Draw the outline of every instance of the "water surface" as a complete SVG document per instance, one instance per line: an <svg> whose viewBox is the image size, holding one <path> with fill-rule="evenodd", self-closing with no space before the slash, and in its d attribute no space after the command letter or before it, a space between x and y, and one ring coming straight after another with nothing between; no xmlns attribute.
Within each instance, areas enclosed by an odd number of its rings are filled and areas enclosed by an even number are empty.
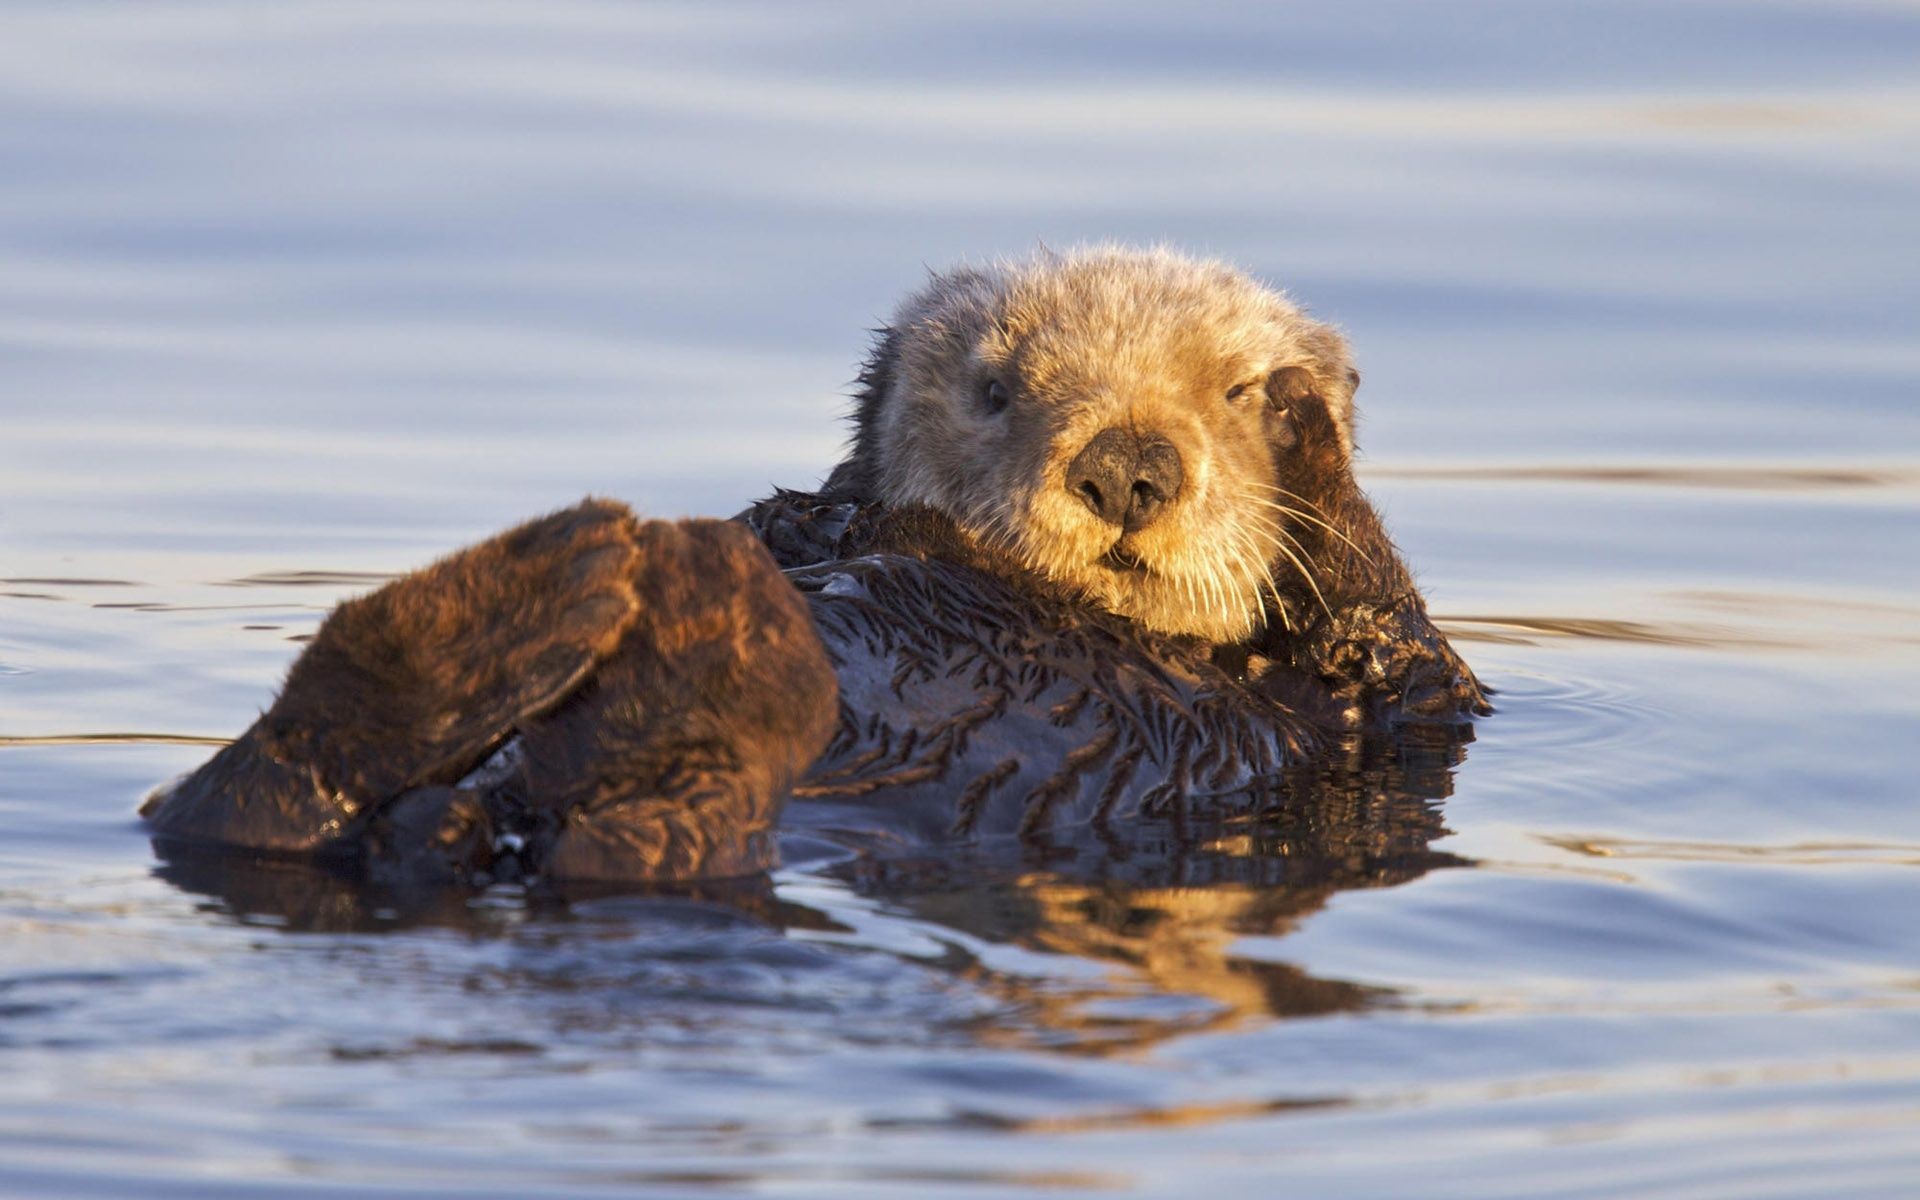
<svg viewBox="0 0 1920 1200"><path fill-rule="evenodd" d="M0 9L0 983L0 1192L20 1196L1137 1194L1896 1196L1920 1192L1920 692L1920 10L1890 3L1147 5L317 4L8 4ZM1091 872L1015 863L888 881L786 869L762 889L700 897L423 906L270 876L240 894L160 871L131 813L141 795L247 724L330 604L464 541L592 490L661 514L730 513L774 484L811 485L838 456L845 398L866 334L930 264L1099 238L1168 242L1241 262L1349 331L1363 367L1363 473L1444 620L1501 700L1460 763L1425 762L1419 789L1311 811L1194 860Z"/></svg>

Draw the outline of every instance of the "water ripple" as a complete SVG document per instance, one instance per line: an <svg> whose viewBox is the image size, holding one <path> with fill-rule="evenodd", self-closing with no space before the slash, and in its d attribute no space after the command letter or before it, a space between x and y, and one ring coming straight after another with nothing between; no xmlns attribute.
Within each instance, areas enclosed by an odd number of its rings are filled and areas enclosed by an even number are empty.
<svg viewBox="0 0 1920 1200"><path fill-rule="evenodd" d="M1399 466L1371 466L1366 473L1372 477L1450 482L1614 484L1777 492L1785 491L1920 488L1920 469L1897 467L1866 469L1854 466L1781 466L1701 464L1648 465L1541 465Z"/></svg>
<svg viewBox="0 0 1920 1200"><path fill-rule="evenodd" d="M1775 845L1644 839L1603 836L1542 835L1540 840L1559 849L1594 858L1650 859L1687 862L1809 866L1814 865L1920 865L1920 844L1839 841L1827 842L1817 841Z"/></svg>
<svg viewBox="0 0 1920 1200"><path fill-rule="evenodd" d="M1546 754L1557 748L1577 746L1584 752L1632 740L1641 742L1654 734L1668 715L1645 701L1637 690L1584 677L1553 676L1527 671L1506 671L1496 678L1498 721L1489 731L1503 746L1523 748L1528 754Z"/></svg>

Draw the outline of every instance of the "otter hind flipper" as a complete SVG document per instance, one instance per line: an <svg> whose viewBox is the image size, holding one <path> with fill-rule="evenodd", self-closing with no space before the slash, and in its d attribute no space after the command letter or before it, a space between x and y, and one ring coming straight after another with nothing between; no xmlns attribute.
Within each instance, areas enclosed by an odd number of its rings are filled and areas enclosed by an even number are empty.
<svg viewBox="0 0 1920 1200"><path fill-rule="evenodd" d="M633 584L636 522L625 505L590 499L480 543L336 608L292 668L277 701L239 739L169 791L158 794L142 809L158 836L169 841L310 854L340 844L377 808L411 788L455 782L519 725L566 699L616 647L638 608Z"/></svg>
<svg viewBox="0 0 1920 1200"><path fill-rule="evenodd" d="M525 729L518 783L535 820L553 831L535 853L535 869L550 878L599 881L682 880L754 874L773 864L772 830L793 782L825 745L837 719L837 685L832 667L803 600L748 529L726 521L644 523L636 533L641 562L633 578L641 608L620 647L576 699Z"/></svg>

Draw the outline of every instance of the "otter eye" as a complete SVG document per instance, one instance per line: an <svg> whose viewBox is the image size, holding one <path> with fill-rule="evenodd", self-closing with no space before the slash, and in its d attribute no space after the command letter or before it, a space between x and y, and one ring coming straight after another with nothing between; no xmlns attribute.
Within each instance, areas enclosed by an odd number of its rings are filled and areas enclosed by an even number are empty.
<svg viewBox="0 0 1920 1200"><path fill-rule="evenodd" d="M1010 398L1005 387L996 379L989 379L982 389L982 403L988 413L996 414L1007 408Z"/></svg>
<svg viewBox="0 0 1920 1200"><path fill-rule="evenodd" d="M1248 399L1262 388L1264 380L1255 380L1235 384L1226 391L1225 398L1229 403L1239 403Z"/></svg>

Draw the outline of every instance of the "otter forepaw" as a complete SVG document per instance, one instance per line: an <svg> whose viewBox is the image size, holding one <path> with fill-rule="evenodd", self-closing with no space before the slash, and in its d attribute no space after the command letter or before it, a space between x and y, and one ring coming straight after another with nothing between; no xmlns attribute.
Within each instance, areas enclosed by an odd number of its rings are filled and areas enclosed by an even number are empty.
<svg viewBox="0 0 1920 1200"><path fill-rule="evenodd" d="M1451 723L1491 712L1483 687L1431 620L1418 600L1403 599L1385 605L1355 604L1340 611L1308 640L1308 658L1331 692L1344 726L1357 729L1376 722Z"/></svg>
<svg viewBox="0 0 1920 1200"><path fill-rule="evenodd" d="M778 862L771 821L778 807L765 782L728 771L716 777L689 778L671 783L660 791L573 810L549 846L541 868L543 875L558 881L629 882L675 882L748 876L767 870Z"/></svg>
<svg viewBox="0 0 1920 1200"><path fill-rule="evenodd" d="M376 883L412 884L469 882L493 862L494 826L480 797L470 792L438 785L412 790L385 806L371 822L360 847L365 876Z"/></svg>

